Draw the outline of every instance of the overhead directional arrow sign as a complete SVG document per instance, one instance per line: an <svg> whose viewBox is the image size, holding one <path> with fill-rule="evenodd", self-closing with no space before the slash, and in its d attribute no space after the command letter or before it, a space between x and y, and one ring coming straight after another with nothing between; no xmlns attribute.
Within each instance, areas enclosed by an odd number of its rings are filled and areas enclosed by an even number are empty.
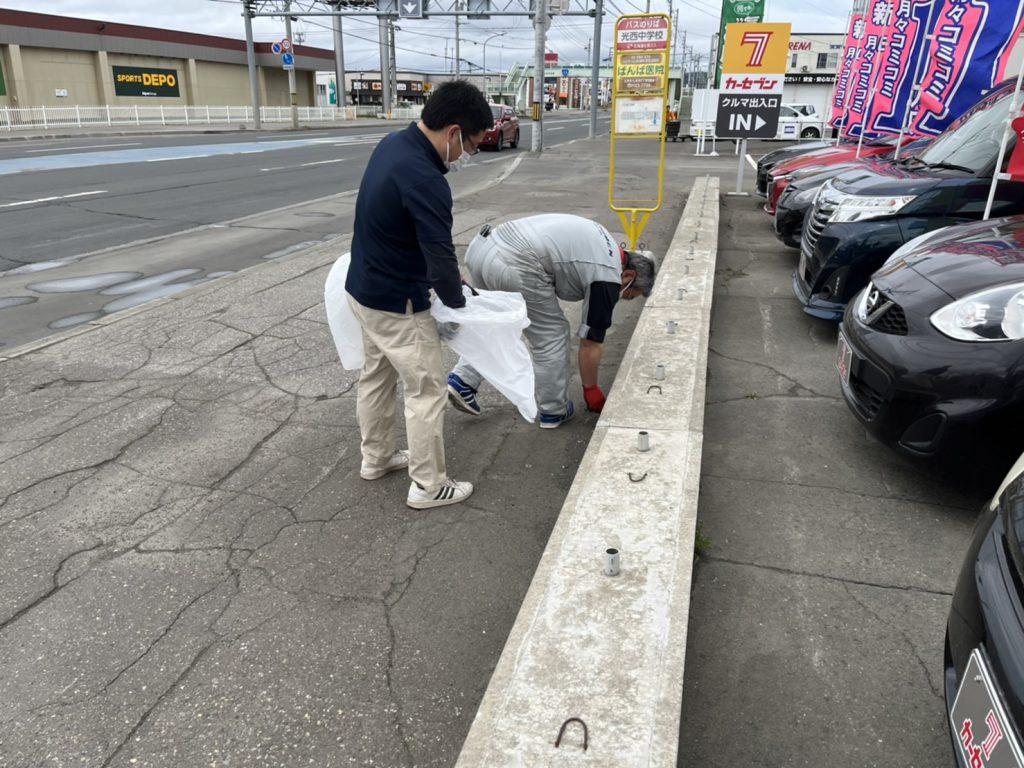
<svg viewBox="0 0 1024 768"><path fill-rule="evenodd" d="M400 0L399 5L399 18L422 18L423 14L423 0Z"/></svg>

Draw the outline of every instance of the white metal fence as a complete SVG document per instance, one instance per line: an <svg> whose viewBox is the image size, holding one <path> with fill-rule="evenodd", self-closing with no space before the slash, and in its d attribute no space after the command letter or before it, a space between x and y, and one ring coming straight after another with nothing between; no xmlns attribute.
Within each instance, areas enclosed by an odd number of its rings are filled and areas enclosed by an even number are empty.
<svg viewBox="0 0 1024 768"><path fill-rule="evenodd" d="M247 106L80 106L58 107L0 108L0 132L31 128L76 127L141 125L204 125L253 122L253 109ZM365 108L349 107L298 107L299 122L331 122L353 120L359 117L384 117L377 107L370 112ZM286 123L291 121L291 107L261 107L261 120L267 123ZM394 109L391 118L403 120L418 119L422 107Z"/></svg>

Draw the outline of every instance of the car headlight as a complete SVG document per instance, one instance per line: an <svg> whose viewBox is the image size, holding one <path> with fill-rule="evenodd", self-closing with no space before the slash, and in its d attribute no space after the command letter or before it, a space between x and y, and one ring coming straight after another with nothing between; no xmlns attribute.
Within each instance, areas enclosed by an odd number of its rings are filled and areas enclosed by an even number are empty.
<svg viewBox="0 0 1024 768"><path fill-rule="evenodd" d="M1018 282L978 292L953 302L932 314L930 320L933 326L943 334L957 340L976 342L987 342L1013 340L1024 338L1024 283Z"/></svg>
<svg viewBox="0 0 1024 768"><path fill-rule="evenodd" d="M916 198L916 196L901 196L871 197L851 196L844 199L834 211L830 218L830 222L850 222L863 221L893 215L898 212Z"/></svg>

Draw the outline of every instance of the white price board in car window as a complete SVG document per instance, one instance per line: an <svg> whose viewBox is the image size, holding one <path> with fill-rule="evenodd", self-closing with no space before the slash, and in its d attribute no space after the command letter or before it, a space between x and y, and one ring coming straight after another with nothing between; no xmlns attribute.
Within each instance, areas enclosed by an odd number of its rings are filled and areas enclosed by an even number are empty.
<svg viewBox="0 0 1024 768"><path fill-rule="evenodd" d="M637 97L621 96L615 100L615 132L619 134L659 134L662 130L665 113L665 100L660 96L651 96Z"/></svg>

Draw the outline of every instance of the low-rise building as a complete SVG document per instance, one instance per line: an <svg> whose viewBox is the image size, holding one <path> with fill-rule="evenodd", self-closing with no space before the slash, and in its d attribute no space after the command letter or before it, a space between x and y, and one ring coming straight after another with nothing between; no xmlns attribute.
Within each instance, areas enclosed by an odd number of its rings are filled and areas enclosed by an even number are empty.
<svg viewBox="0 0 1024 768"><path fill-rule="evenodd" d="M138 105L197 106L248 105L251 101L245 40L85 19L0 9L0 107L19 107L93 105L107 106ZM281 55L273 53L270 43L255 43L259 95L262 106L287 106L291 103L288 80ZM299 106L316 105L316 71L334 68L334 51L298 45L292 48Z"/></svg>

